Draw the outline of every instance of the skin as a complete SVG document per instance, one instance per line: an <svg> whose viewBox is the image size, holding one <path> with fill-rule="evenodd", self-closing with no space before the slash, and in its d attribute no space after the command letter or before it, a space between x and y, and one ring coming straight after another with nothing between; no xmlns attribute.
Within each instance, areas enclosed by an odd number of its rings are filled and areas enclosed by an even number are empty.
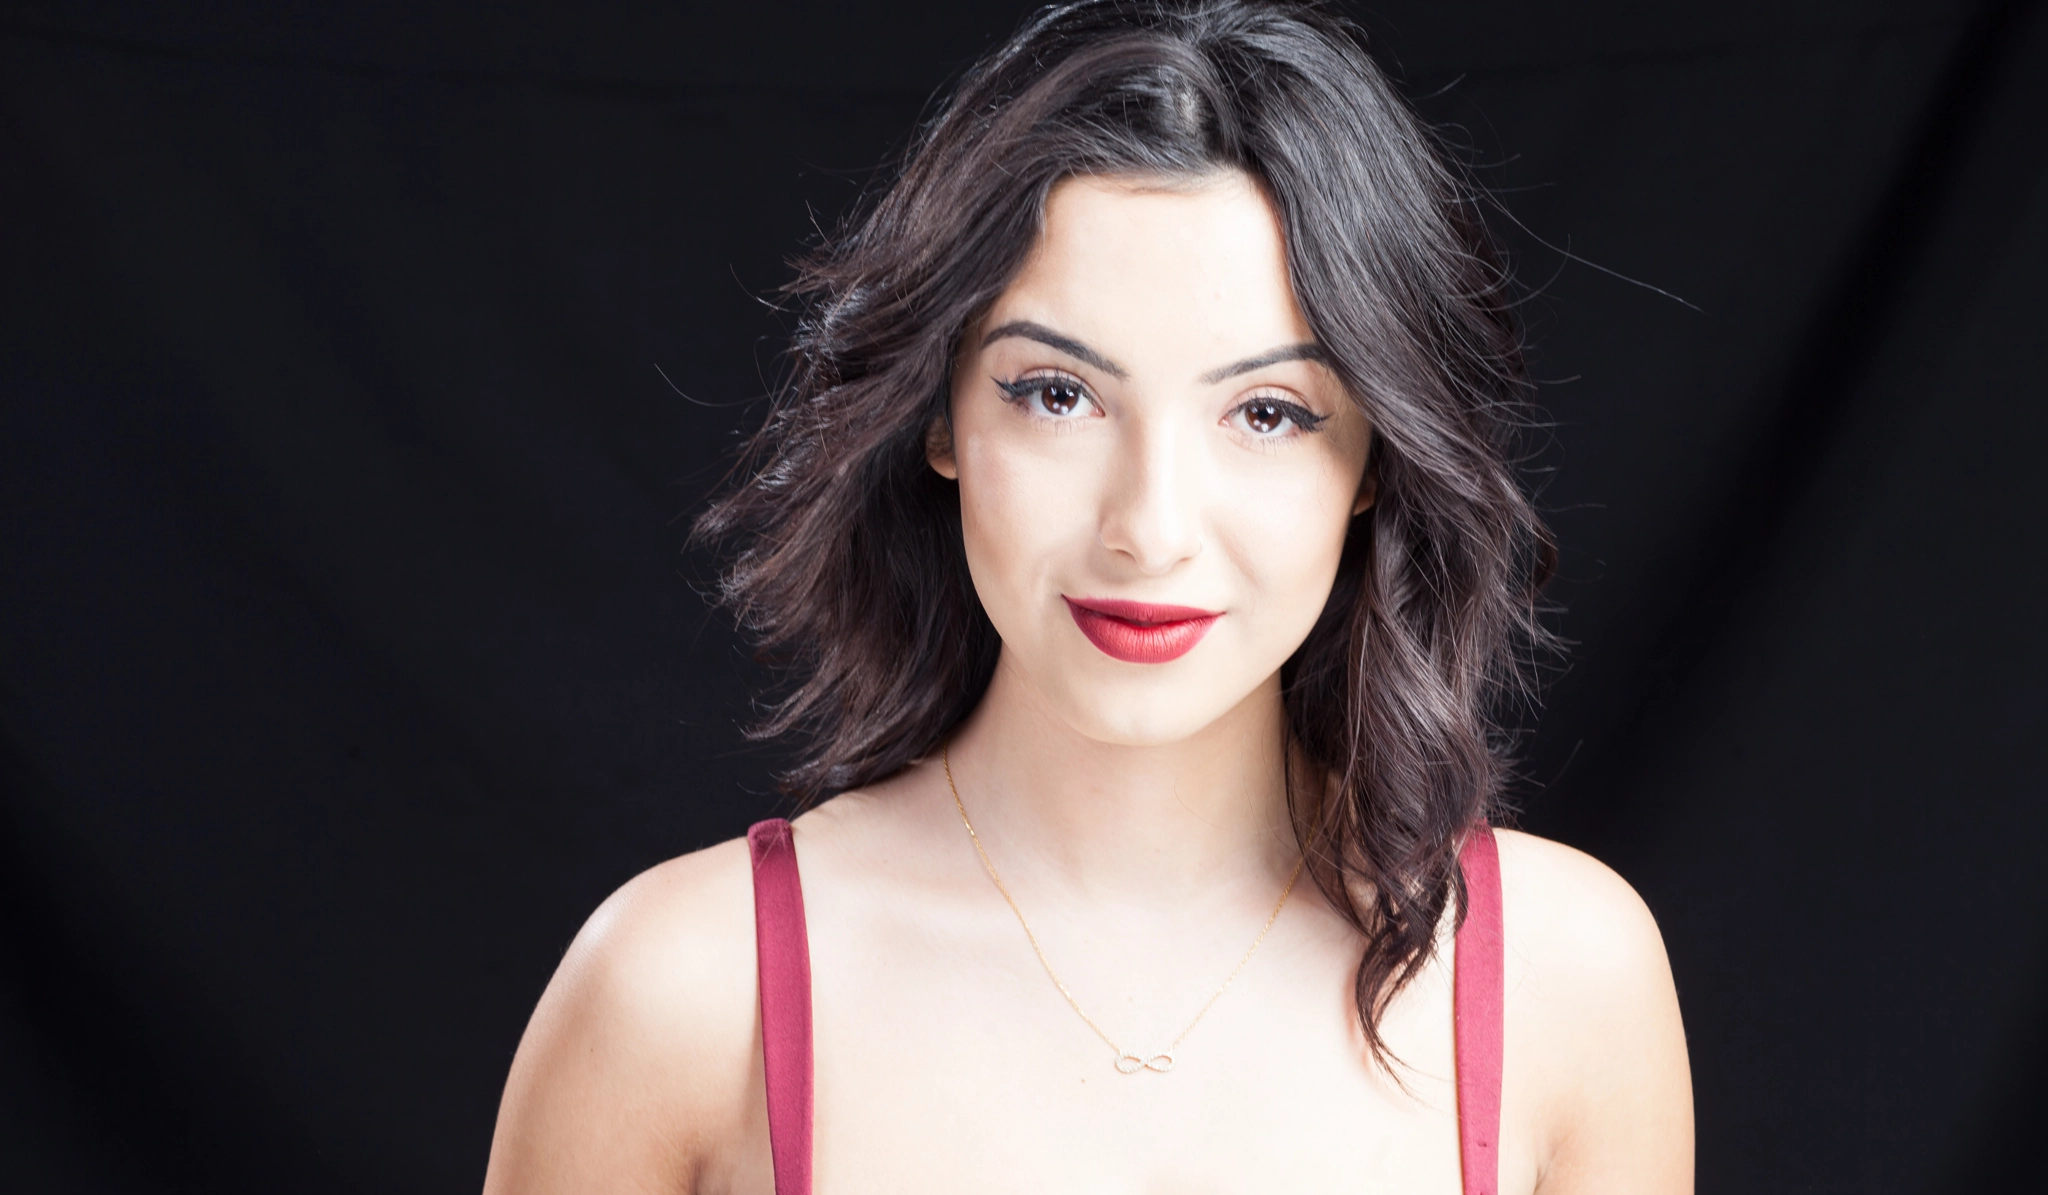
<svg viewBox="0 0 2048 1195"><path fill-rule="evenodd" d="M950 748L962 801L1051 961L1088 1013L1126 1045L1150 1054L1177 1035L1259 931L1297 858L1283 813L1279 666L1307 634L1329 591L1348 521L1374 498L1364 469L1372 431L1323 364L1302 358L1216 375L1314 338L1291 294L1278 222L1258 186L1236 174L1176 186L1070 179L1049 196L1042 239L1017 279L962 342L950 416L929 438L932 468L958 481L973 582L1005 645L989 692ZM816 1189L826 1193L1459 1190L1448 948L1395 1000L1382 1029L1401 1062L1390 1075L1367 1057L1349 999L1361 941L1307 884L1297 889L1256 956L1178 1051L1172 1074L1117 1075L1111 1052L1061 1000L971 848L936 759L835 799L796 821L811 938L816 1046ZM492 1150L487 1192L771 1192L746 847L735 841L674 860L633 880L593 915L546 992L515 1058ZM1692 1189L1692 1126L1687 1058L1670 971L1654 921L1627 883L1583 853L1502 830L1507 1006L1500 1190L1511 1195L1679 1195ZM1126 664L1097 651L1069 617L1064 596L1166 602L1223 612L1196 649L1166 664ZM1020 383L1048 376L1063 386L1016 396Z"/></svg>

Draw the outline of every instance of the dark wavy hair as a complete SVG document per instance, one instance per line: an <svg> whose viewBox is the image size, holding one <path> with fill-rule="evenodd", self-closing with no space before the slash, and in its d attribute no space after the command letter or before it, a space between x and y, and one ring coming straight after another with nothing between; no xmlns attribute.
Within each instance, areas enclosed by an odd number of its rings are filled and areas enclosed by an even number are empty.
<svg viewBox="0 0 2048 1195"><path fill-rule="evenodd" d="M1010 283L1038 236L1048 190L1075 174L1175 181L1240 170L1261 183L1280 216L1295 296L1335 372L1372 423L1376 502L1353 521L1327 608L1281 674L1294 752L1328 780L1287 789L1316 883L1366 938L1354 991L1367 1044L1385 1060L1379 1022L1390 1000L1428 961L1446 908L1465 909L1457 852L1467 830L1496 809L1507 768L1502 703L1526 693L1531 647L1548 642L1534 605L1555 553L1509 459L1529 388L1503 266L1477 211L1478 195L1366 54L1362 31L1315 5L1244 0L1099 0L1045 8L967 74L914 140L897 179L803 262L789 293L804 305L789 377L726 490L697 522L698 534L735 548L719 593L791 685L756 732L799 737L803 752L783 784L803 802L885 778L934 751L983 697L1001 646L968 578L956 486L927 465L926 432L949 419L949 377L961 336Z"/></svg>

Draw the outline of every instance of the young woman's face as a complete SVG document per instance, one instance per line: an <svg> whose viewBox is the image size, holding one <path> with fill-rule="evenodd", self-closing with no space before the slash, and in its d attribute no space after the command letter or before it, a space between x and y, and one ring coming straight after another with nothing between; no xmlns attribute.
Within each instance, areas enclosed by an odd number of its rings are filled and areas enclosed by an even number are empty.
<svg viewBox="0 0 2048 1195"><path fill-rule="evenodd" d="M1087 176L1061 182L1046 201L1043 235L1018 277L965 339L953 381L951 448L935 434L932 466L959 482L966 552L977 593L1003 642L1004 663L1060 716L1092 739L1136 745L1178 741L1209 725L1268 682L1307 635L1328 599L1350 519L1371 500L1365 477L1370 428L1325 363L1291 291L1279 223L1262 190L1242 174L1225 174L1196 186L1167 189Z"/></svg>

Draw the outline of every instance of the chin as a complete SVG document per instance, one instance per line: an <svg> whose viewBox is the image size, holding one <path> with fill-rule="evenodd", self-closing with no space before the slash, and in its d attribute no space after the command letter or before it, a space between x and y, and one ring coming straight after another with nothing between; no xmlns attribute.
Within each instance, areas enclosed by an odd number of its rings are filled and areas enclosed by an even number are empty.
<svg viewBox="0 0 2048 1195"><path fill-rule="evenodd" d="M1221 711L1190 711L1175 709L1154 709L1136 710L1127 708L1075 711L1070 718L1076 730L1091 740L1111 746L1141 748L1170 746L1190 739L1215 722Z"/></svg>
<svg viewBox="0 0 2048 1195"><path fill-rule="evenodd" d="M1131 747L1162 747L1189 740L1215 724L1239 704L1246 694L1219 683L1214 677L1163 672L1153 677L1121 679L1121 683L1095 683L1087 676L1068 677L1055 707L1075 730L1086 738L1109 745Z"/></svg>

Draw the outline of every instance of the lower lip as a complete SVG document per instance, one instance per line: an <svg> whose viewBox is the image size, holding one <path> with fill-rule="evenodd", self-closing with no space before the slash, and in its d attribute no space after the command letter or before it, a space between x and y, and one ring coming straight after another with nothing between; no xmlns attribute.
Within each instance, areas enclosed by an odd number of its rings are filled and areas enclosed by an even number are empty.
<svg viewBox="0 0 2048 1195"><path fill-rule="evenodd" d="M1117 660L1141 664L1165 663L1183 656L1197 645L1221 615L1177 607L1154 607L1128 603L1085 605L1066 599L1071 615L1078 627L1099 650Z"/></svg>

